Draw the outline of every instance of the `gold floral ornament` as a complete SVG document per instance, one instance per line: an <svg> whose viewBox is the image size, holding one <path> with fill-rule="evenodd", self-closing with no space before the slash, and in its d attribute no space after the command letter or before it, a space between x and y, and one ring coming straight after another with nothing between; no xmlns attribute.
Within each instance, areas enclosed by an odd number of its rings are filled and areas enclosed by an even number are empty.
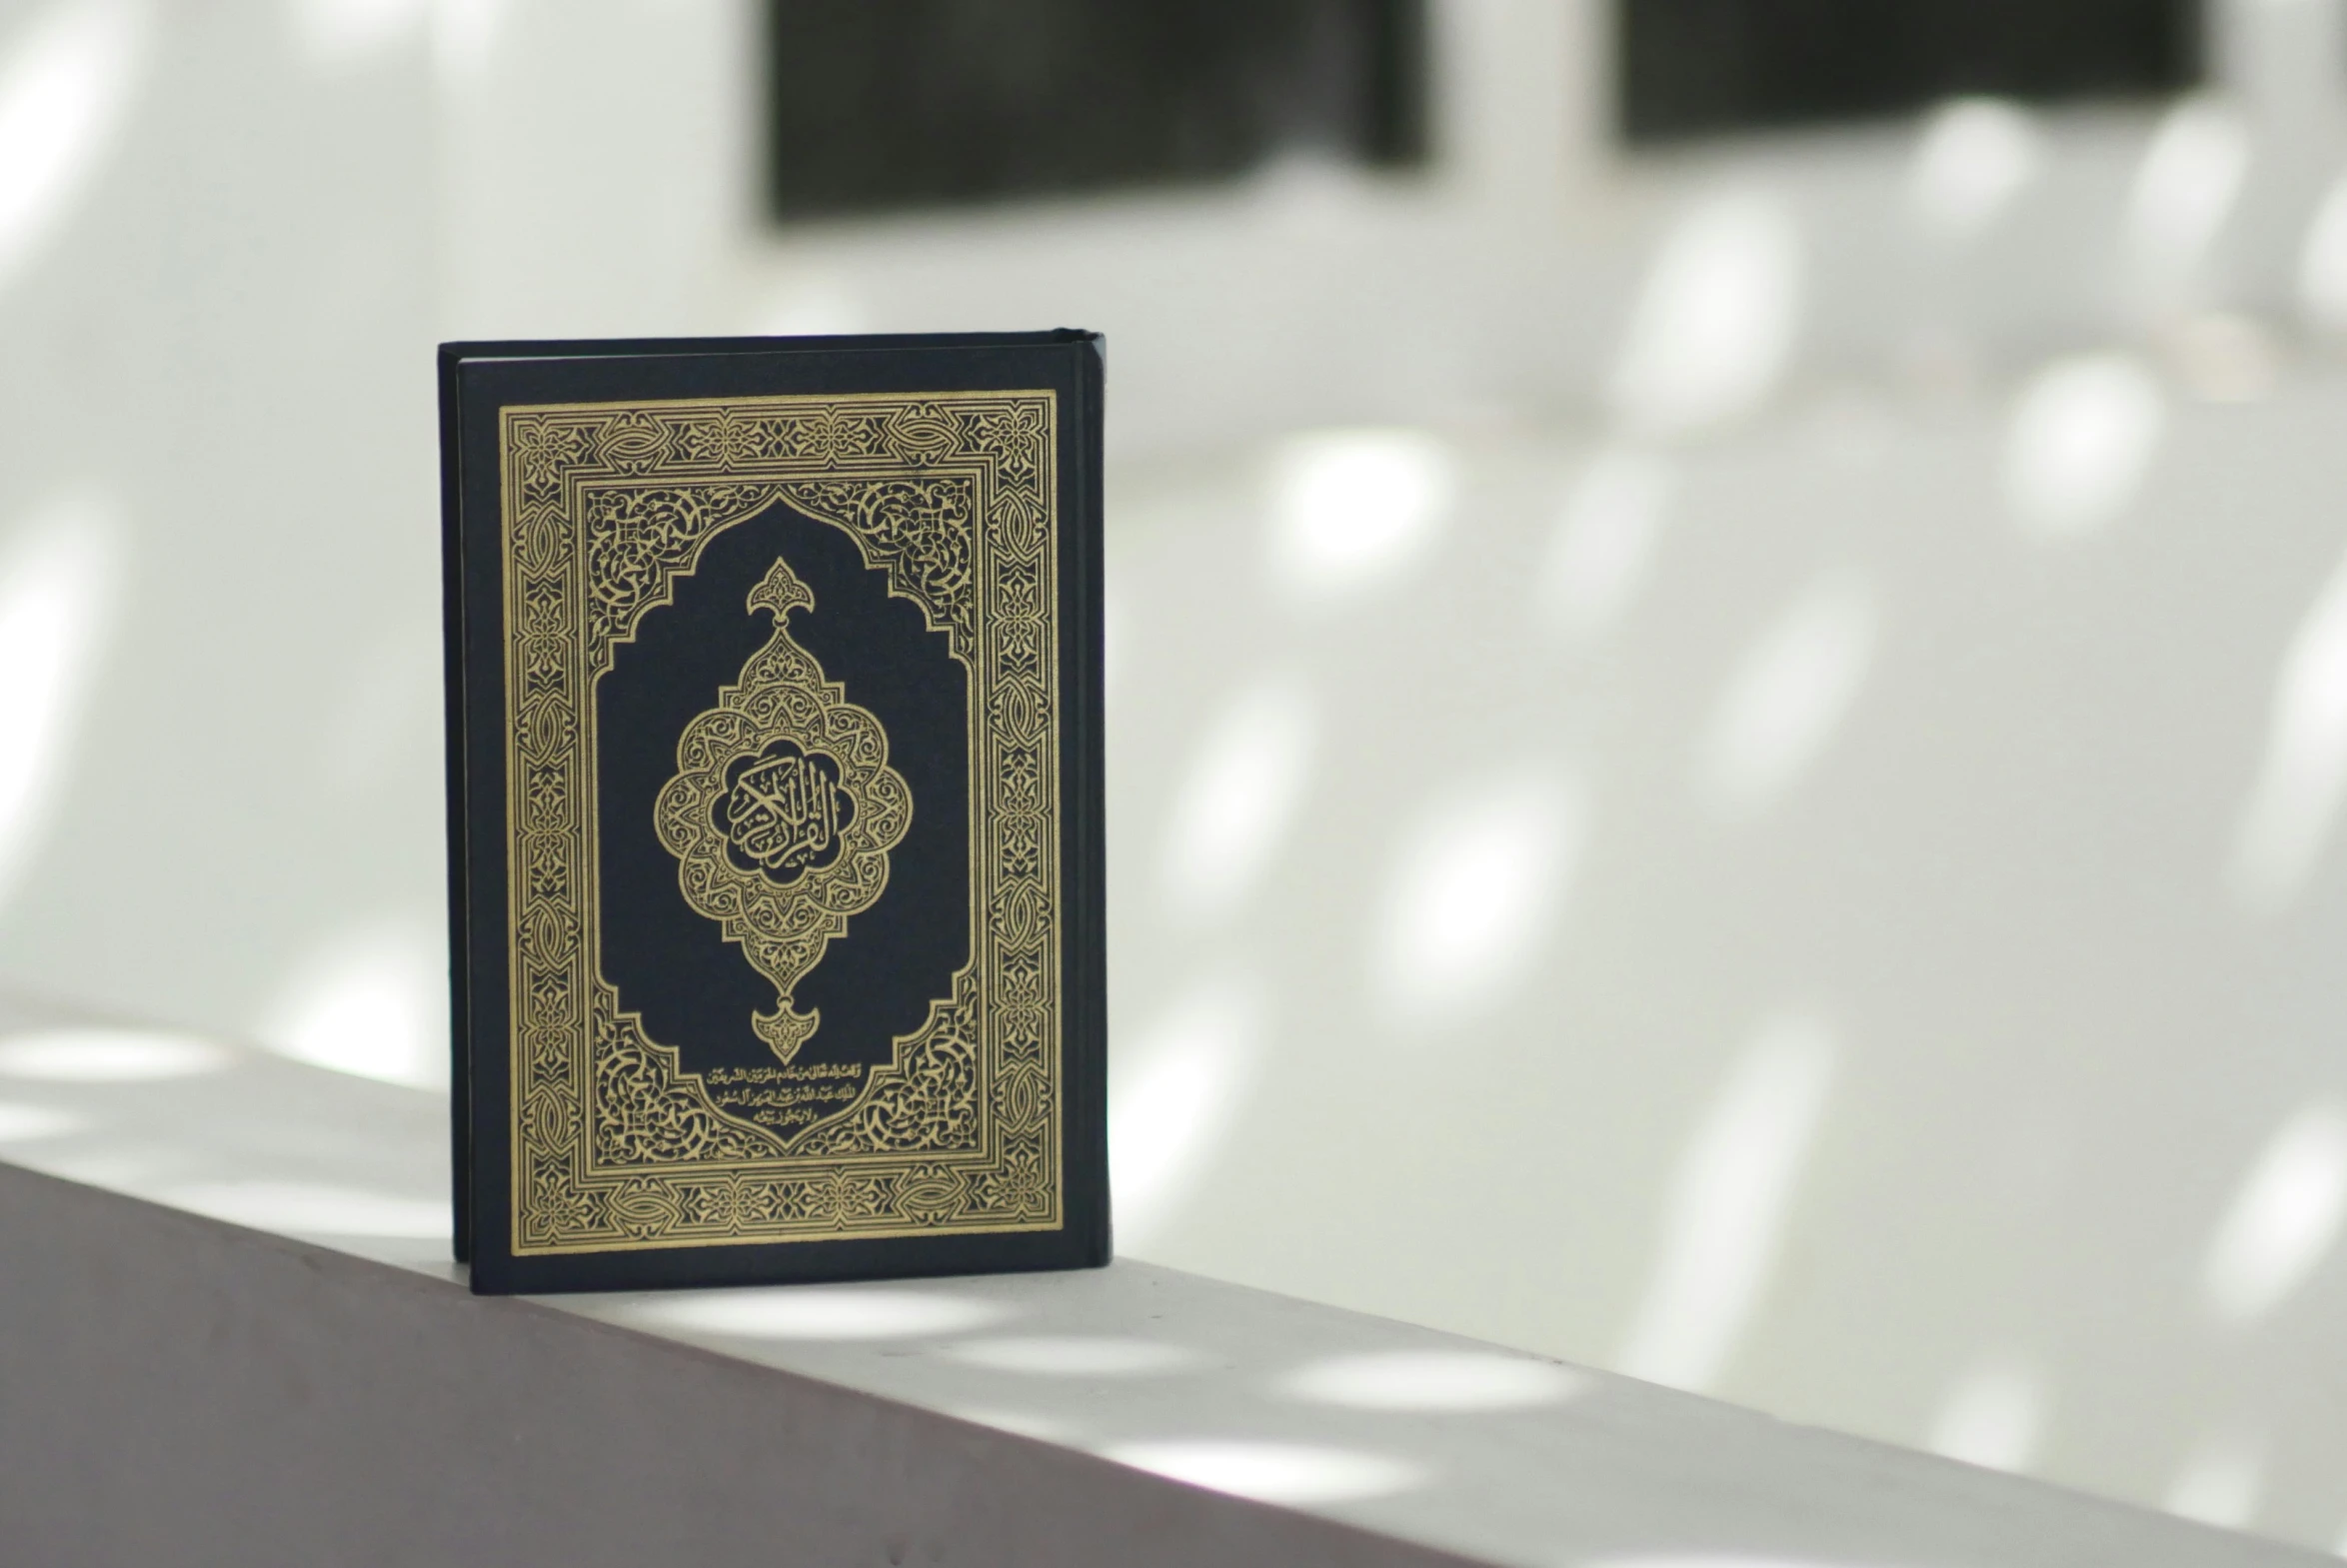
<svg viewBox="0 0 2347 1568"><path fill-rule="evenodd" d="M815 607L813 592L779 558L747 599L748 610L773 614L774 636L744 665L736 685L721 688L718 705L688 723L678 747L679 771L663 787L655 807L660 840L680 861L680 887L690 907L718 924L780 993L776 1011L753 1014L752 1027L787 1065L821 1024L819 1012L797 1010L793 990L855 916L873 906L887 886L890 853L910 826L913 808L908 783L889 766L886 730L874 714L853 704L789 633L790 612Z"/></svg>

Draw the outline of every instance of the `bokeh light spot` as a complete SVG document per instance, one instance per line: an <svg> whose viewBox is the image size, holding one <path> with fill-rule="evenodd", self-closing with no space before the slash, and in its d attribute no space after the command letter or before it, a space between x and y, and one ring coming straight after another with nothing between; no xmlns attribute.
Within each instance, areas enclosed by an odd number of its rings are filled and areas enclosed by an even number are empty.
<svg viewBox="0 0 2347 1568"><path fill-rule="evenodd" d="M1587 1380L1582 1374L1550 1362L1480 1350L1446 1349L1372 1352L1328 1358L1303 1366L1280 1381L1281 1391L1295 1398L1353 1409L1431 1412L1499 1411L1559 1404L1581 1392Z"/></svg>
<svg viewBox="0 0 2347 1568"><path fill-rule="evenodd" d="M2265 1444L2253 1434L2225 1431L2204 1439L2187 1457L2165 1496L2164 1505L2170 1513L2222 1528L2241 1529L2253 1523L2264 1490Z"/></svg>
<svg viewBox="0 0 2347 1568"><path fill-rule="evenodd" d="M219 1219L258 1229L299 1234L392 1239L428 1239L449 1237L453 1222L448 1200L408 1198L320 1183L281 1181L224 1181L178 1185L159 1194L165 1202Z"/></svg>
<svg viewBox="0 0 2347 1568"><path fill-rule="evenodd" d="M2226 1320L2245 1323L2271 1311L2299 1287L2334 1246L2347 1213L2347 1115L2337 1106L2322 1103L2298 1111L2271 1136L2250 1168L2213 1237L2202 1274L2209 1303Z"/></svg>
<svg viewBox="0 0 2347 1568"><path fill-rule="evenodd" d="M56 228L75 198L84 191L128 104L139 65L148 16L126 0L101 0L97 3L58 3L14 39L0 65L0 284L25 263Z"/></svg>
<svg viewBox="0 0 2347 1568"><path fill-rule="evenodd" d="M1588 643L1611 629L1627 611L1647 576L1677 483L1674 469L1656 454L1637 448L1615 447L1596 454L1574 482L1559 513L1537 589L1547 621L1568 640Z"/></svg>
<svg viewBox="0 0 2347 1568"><path fill-rule="evenodd" d="M1110 1114L1111 1172L1117 1231L1123 1248L1146 1248L1175 1213L1235 1114L1239 1093L1250 1073L1263 1025L1261 1000L1251 987L1227 978L1202 981L1112 1062Z"/></svg>
<svg viewBox="0 0 2347 1568"><path fill-rule="evenodd" d="M2043 139L2032 116L2007 100L1974 97L1951 100L1932 112L1922 127L1906 186L1909 209L1924 230L1950 240L1969 238L1989 226L2037 175L2044 161Z"/></svg>
<svg viewBox="0 0 2347 1568"><path fill-rule="evenodd" d="M448 1082L446 958L422 931L395 921L365 925L330 939L307 956L286 983L259 1032L268 1044L291 1058L336 1071L416 1087L438 1087Z"/></svg>
<svg viewBox="0 0 2347 1568"><path fill-rule="evenodd" d="M222 1071L237 1061L234 1052L211 1041L186 1034L149 1030L76 1027L24 1032L0 1038L0 1077L49 1082L124 1083L172 1080Z"/></svg>
<svg viewBox="0 0 2347 1568"><path fill-rule="evenodd" d="M1307 781L1316 728L1313 704L1298 679L1275 676L1238 695L1210 726L1176 793L1165 846L1163 872L1170 904L1176 914L1197 919L1221 912L1245 894L1290 825Z"/></svg>
<svg viewBox="0 0 2347 1568"><path fill-rule="evenodd" d="M1072 1335L992 1338L965 1341L946 1348L948 1358L990 1370L1046 1377L1109 1378L1163 1375L1197 1366L1204 1360L1196 1352L1165 1342L1128 1337Z"/></svg>
<svg viewBox="0 0 2347 1568"><path fill-rule="evenodd" d="M39 508L0 554L0 903L12 892L41 844L64 784L73 743L82 725L87 690L105 638L119 573L119 527L109 504L93 495L67 493Z"/></svg>
<svg viewBox="0 0 2347 1568"><path fill-rule="evenodd" d="M2166 402L2153 375L2131 356L2098 354L2062 359L2044 368L2024 387L2013 409L2006 442L2003 475L2007 497L2023 533L2046 542L2087 537L2114 522L2136 499L2166 426Z"/></svg>
<svg viewBox="0 0 2347 1568"><path fill-rule="evenodd" d="M1727 422L1749 413L1772 392L1790 365L1801 325L1804 261L1799 228L1784 201L1759 193L1731 193L1700 201L1679 218L1651 264L1607 385L1607 403L1630 428L1648 435L1672 435Z"/></svg>
<svg viewBox="0 0 2347 1568"><path fill-rule="evenodd" d="M51 1106L11 1101L0 1101L0 1143L31 1141L62 1136L82 1130L87 1124L86 1119L71 1112Z"/></svg>
<svg viewBox="0 0 2347 1568"><path fill-rule="evenodd" d="M631 1304L620 1314L633 1322L692 1333L796 1341L854 1341L938 1337L983 1328L1008 1316L1008 1310L996 1303L961 1296L900 1290L814 1286L780 1286L749 1289L704 1291L690 1295Z"/></svg>
<svg viewBox="0 0 2347 1568"><path fill-rule="evenodd" d="M1697 1391L1713 1387L1762 1298L1775 1266L1800 1175L1823 1117L1836 1053L1833 1037L1820 1021L1795 1015L1769 1022L1730 1066L1678 1164L1663 1206L1655 1268L1616 1365L1632 1376Z"/></svg>
<svg viewBox="0 0 2347 1568"><path fill-rule="evenodd" d="M2195 94L2178 100L2163 116L2146 146L2131 189L2124 227L2125 255L2147 305L2157 312L2171 311L2183 302L2202 263L2233 210L2249 169L2251 144L2247 122L2236 108L2216 94Z"/></svg>
<svg viewBox="0 0 2347 1568"><path fill-rule="evenodd" d="M1880 619L1870 586L1853 572L1835 571L1817 580L1765 629L1738 664L1723 691L1701 744L1698 782L1708 802L1721 816L1738 817L1756 813L1783 795L1820 756L1854 704L1872 659Z"/></svg>
<svg viewBox="0 0 2347 1568"><path fill-rule="evenodd" d="M1973 1465L2013 1472L2025 1471L2037 1455L2045 1419L2045 1396L2039 1380L2026 1368L2002 1359L1990 1359L1970 1368L1952 1387L1931 1428L1927 1443L1932 1451Z"/></svg>
<svg viewBox="0 0 2347 1568"><path fill-rule="evenodd" d="M1196 1439L1123 1442L1101 1449L1106 1458L1194 1486L1264 1502L1303 1506L1338 1503L1401 1492L1421 1483L1422 1473L1417 1467L1383 1456L1323 1446L1252 1441Z"/></svg>
<svg viewBox="0 0 2347 1568"><path fill-rule="evenodd" d="M2342 801L2347 798L2347 559L2334 569L2286 649L2276 681L2261 766L2244 807L2228 872L2234 892L2246 905L2266 911L2281 907L2305 886L2333 834Z"/></svg>
<svg viewBox="0 0 2347 1568"><path fill-rule="evenodd" d="M1576 790L1545 775L1497 779L1434 802L1405 836L1390 875L1369 957L1372 986L1414 1026L1436 1017L1455 1018L1498 997L1519 976L1542 943L1585 836L1584 808Z"/></svg>
<svg viewBox="0 0 2347 1568"><path fill-rule="evenodd" d="M1429 549L1449 516L1457 487L1456 463L1446 445L1425 433L1402 428L1318 432L1290 438L1273 454L1271 563L1275 581L1299 601L1328 602L1350 598L1394 582Z"/></svg>

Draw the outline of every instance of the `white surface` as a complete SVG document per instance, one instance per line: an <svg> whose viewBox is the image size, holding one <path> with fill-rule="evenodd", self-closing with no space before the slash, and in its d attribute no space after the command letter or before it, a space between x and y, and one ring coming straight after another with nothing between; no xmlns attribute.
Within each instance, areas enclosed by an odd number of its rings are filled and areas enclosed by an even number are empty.
<svg viewBox="0 0 2347 1568"><path fill-rule="evenodd" d="M2317 1159L2260 1177L2275 1138L2345 1095L2347 916L2335 822L2347 787L2341 326L2346 219L2314 220L2343 163L2340 6L2244 0L2217 8L2236 117L2136 111L1950 118L1618 163L1596 136L1602 0L1437 0L1440 165L1421 182L1287 166L1241 187L760 233L753 224L750 0L216 0L206 5L19 0L0 19L0 977L405 1082L437 1071L441 870L431 344L438 335L1085 325L1112 335L1112 880L1121 1206L1143 1256L1594 1364L1660 1344L1676 1373L1759 1408L1915 1445L1938 1439L2136 1501L2231 1499L2254 1528L2326 1546L2347 1526L2347 1428L2326 1373L2347 1358L2347 1297ZM394 1227L363 1171L303 1210L269 1173L181 1168L156 1147L63 1136L36 1104L0 1124L91 1168L184 1183L213 1207ZM1360 484L1362 452L1405 483L1370 534L1332 530L1281 473ZM1789 1025L1830 1041L1830 1070L1745 1083L1759 1043ZM157 1125L205 1115L202 1078L153 1086Z"/></svg>
<svg viewBox="0 0 2347 1568"><path fill-rule="evenodd" d="M2244 1565L2291 1560L2284 1550L1935 1459L1800 1429L1651 1385L1124 1260L1107 1269L1050 1275L544 1298L549 1305L1060 1445L1228 1494L1299 1508L1486 1562L1557 1566L1688 1552L1798 1564L2019 1565L2125 1560ZM209 1074L166 1081L49 1075L8 1084L15 1120L0 1118L0 1159L395 1265L461 1287L446 1250L444 1103L436 1096L223 1048ZM2239 1461L2220 1452L2178 1500L2179 1510L2240 1520Z"/></svg>

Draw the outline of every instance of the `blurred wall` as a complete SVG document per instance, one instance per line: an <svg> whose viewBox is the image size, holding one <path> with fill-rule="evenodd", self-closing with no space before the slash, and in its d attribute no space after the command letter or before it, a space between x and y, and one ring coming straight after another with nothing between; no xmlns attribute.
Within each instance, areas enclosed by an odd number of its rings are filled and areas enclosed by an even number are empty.
<svg viewBox="0 0 2347 1568"><path fill-rule="evenodd" d="M31 0L0 7L0 972L21 988L266 1040L305 1059L428 1086L442 1051L432 343L453 336L1097 326L1112 338L1112 885L1120 1222L1143 1255L1431 1322L2328 1546L2347 1523L2347 1287L2331 1249L2347 1207L2347 989L2335 978L2347 903L2330 837L2347 775L2347 527L2338 518L2347 379L2325 344L2347 321L2347 199L2335 199L2347 50L2336 0L2245 0L2219 12L2220 92L2180 107L2028 114L1977 104L1908 124L1622 160L1605 144L1601 7L1579 0L1438 3L1435 165L1406 179L1294 164L1233 187L767 232L755 214L753 21L745 6L635 0L321 0L207 5Z"/></svg>

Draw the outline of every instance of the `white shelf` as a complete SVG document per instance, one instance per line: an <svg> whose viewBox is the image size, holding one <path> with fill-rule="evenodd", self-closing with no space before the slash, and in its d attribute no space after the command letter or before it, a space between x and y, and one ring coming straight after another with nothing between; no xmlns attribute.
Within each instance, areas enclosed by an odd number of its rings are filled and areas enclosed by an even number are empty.
<svg viewBox="0 0 2347 1568"><path fill-rule="evenodd" d="M123 1035L110 1080L56 1076L61 1065L97 1063L86 1034L40 1046L46 1020L20 1009L0 1019L0 1557L13 1562L694 1564L761 1563L1490 1563L1628 1568L2029 1568L2092 1564L2246 1565L2322 1560L2282 1546L1390 1322L1128 1261L1102 1271L850 1286L498 1300L472 1298L446 1255L445 1101L216 1045Z"/></svg>

